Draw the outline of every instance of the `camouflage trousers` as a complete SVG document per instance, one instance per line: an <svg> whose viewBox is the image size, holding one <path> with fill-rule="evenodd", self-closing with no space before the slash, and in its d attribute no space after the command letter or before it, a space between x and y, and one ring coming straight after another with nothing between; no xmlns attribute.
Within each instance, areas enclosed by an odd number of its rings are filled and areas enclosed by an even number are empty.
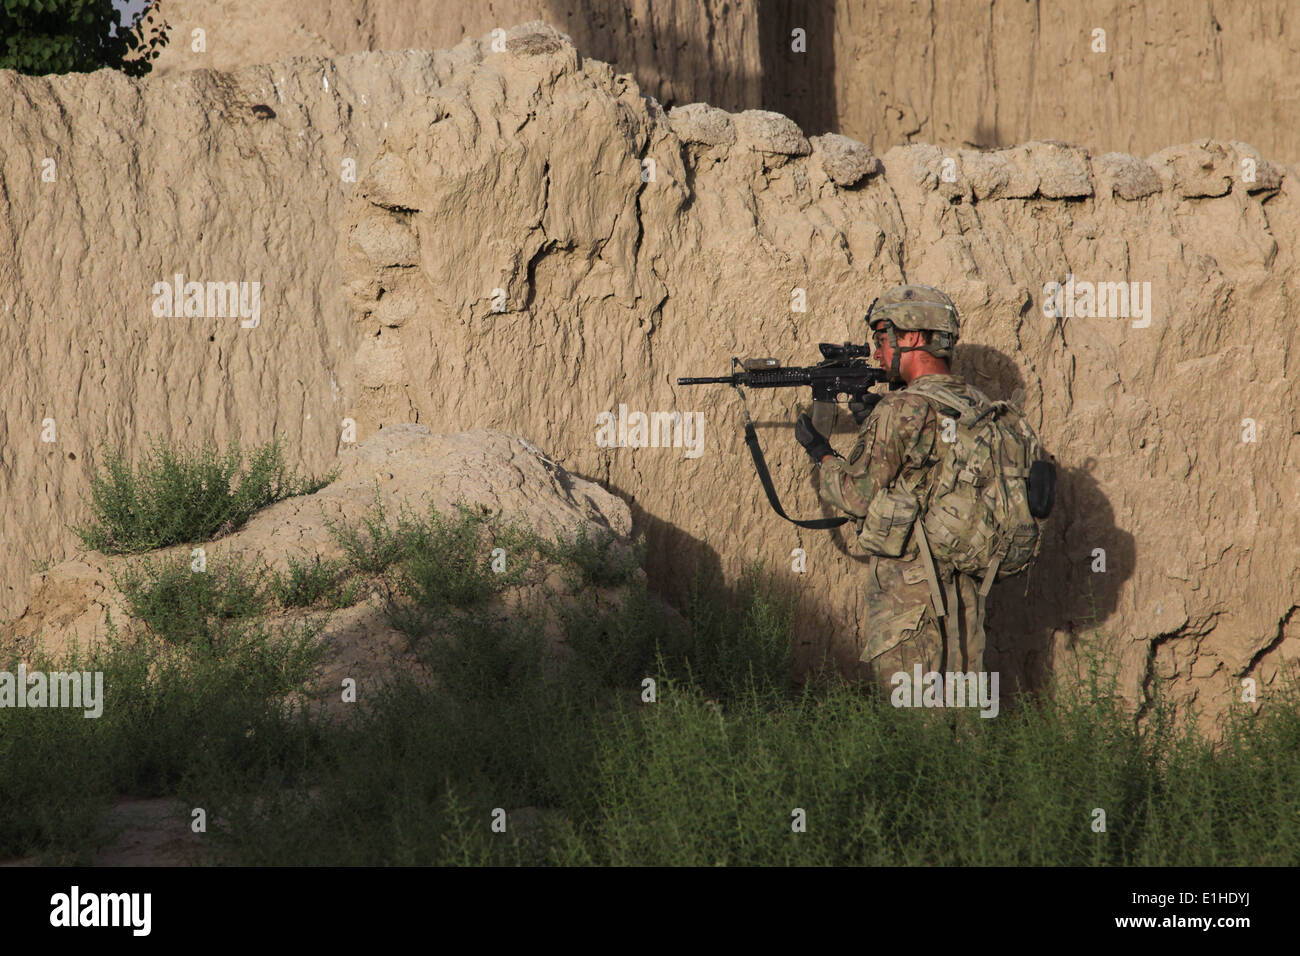
<svg viewBox="0 0 1300 956"><path fill-rule="evenodd" d="M978 580L942 567L936 568L947 611L944 631L940 628L923 562L914 550L905 558L870 557L867 566L865 640L860 659L870 665L874 682L888 690L892 674L901 671L912 674L914 665L920 664L923 672L982 671L985 646L983 623L979 618Z"/></svg>

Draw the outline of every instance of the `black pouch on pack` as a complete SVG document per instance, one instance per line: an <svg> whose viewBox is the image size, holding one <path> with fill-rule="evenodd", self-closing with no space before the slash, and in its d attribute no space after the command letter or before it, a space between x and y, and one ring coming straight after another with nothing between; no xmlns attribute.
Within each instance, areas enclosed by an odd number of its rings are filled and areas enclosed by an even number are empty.
<svg viewBox="0 0 1300 956"><path fill-rule="evenodd" d="M1046 518L1050 513L1054 503L1056 479L1056 469L1053 462L1045 460L1038 460L1031 463L1027 484L1027 501L1029 510L1032 516L1039 519Z"/></svg>

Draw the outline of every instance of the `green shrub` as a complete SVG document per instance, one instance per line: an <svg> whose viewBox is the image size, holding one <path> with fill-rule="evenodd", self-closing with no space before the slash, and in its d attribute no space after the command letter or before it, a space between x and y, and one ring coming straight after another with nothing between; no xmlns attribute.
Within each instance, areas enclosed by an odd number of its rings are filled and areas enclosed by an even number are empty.
<svg viewBox="0 0 1300 956"><path fill-rule="evenodd" d="M454 518L445 518L431 507L427 522L410 522L405 527L406 550L401 562L398 587L403 595L422 607L437 610L447 607L467 607L482 603L505 584L505 575L497 576L491 568L491 547L484 534L486 517L462 505Z"/></svg>
<svg viewBox="0 0 1300 956"><path fill-rule="evenodd" d="M286 696L302 688L321 658L318 622L299 622L274 633L250 623L215 647L194 643L176 646L146 631L123 636L110 620L109 639L89 653L71 654L57 660L39 655L27 665L34 670L82 670L103 673L102 715L88 720L80 709L0 709L0 846L0 859L32 854L43 864L89 864L98 848L114 836L103 828L106 813L120 797L177 797L188 806L201 806L226 781L266 781L292 771L322 749L326 727L313 721L305 711L287 706ZM178 829L188 826L189 818L177 821ZM0 667L13 671L13 661Z"/></svg>
<svg viewBox="0 0 1300 956"><path fill-rule="evenodd" d="M107 553L137 553L184 542L203 541L238 529L258 510L284 498L312 493L327 485L334 475L319 479L301 479L286 470L280 440L274 440L252 452L246 470L241 471L242 454L236 444L221 456L210 445L197 451L179 450L157 438L138 467L133 468L118 450L105 453L103 469L97 469L91 478L92 523L73 529L87 548Z"/></svg>
<svg viewBox="0 0 1300 956"><path fill-rule="evenodd" d="M267 596L259 583L260 571L241 560L210 562L205 571L193 571L189 555L181 555L170 561L156 563L147 557L125 568L115 576L114 585L122 592L131 614L149 627L154 634L173 645L198 643L210 647L218 646L230 633L238 633L240 622L255 617L267 609Z"/></svg>
<svg viewBox="0 0 1300 956"><path fill-rule="evenodd" d="M795 596L779 587L774 578L765 578L756 564L744 570L734 595L728 595L715 583L697 577L693 583L687 609L691 638L688 654L691 678L713 697L720 699L745 697L753 688L762 693L785 693L793 687L794 675L792 650Z"/></svg>
<svg viewBox="0 0 1300 956"><path fill-rule="evenodd" d="M570 653L564 665L566 680L592 694L610 688L639 688L644 678L686 673L688 638L683 622L674 619L654 600L644 579L629 582L619 604L603 613L598 609L594 595L579 593L577 603L560 611L566 647Z"/></svg>
<svg viewBox="0 0 1300 956"><path fill-rule="evenodd" d="M409 520L404 510L395 526L390 524L387 512L377 490L375 500L360 521L360 528L327 520L326 525L331 535L344 552L347 566L357 574L380 575L406 554L406 527Z"/></svg>
<svg viewBox="0 0 1300 956"><path fill-rule="evenodd" d="M354 580L344 585L343 579L347 572L347 564L340 561L322 561L319 555L315 555L310 561L301 561L293 557L288 560L288 574L276 572L271 577L270 588L279 603L285 607L307 607L323 600L333 608L346 607L358 602L360 594L360 584Z"/></svg>
<svg viewBox="0 0 1300 956"><path fill-rule="evenodd" d="M598 531L593 536L585 522L573 537L558 534L551 542L537 542L543 557L561 564L569 569L568 584L576 590L587 586L602 587L619 586L629 583L644 565L646 546L644 535L640 536L629 546L611 531Z"/></svg>
<svg viewBox="0 0 1300 956"><path fill-rule="evenodd" d="M520 583L531 565L535 541L518 526L494 529L486 515L460 504L454 517L444 517L431 506L426 519L403 518L396 536L403 542L389 581L388 617L393 625L413 637L423 636L438 628L453 623L451 619L475 609L502 590ZM500 547L505 570L493 569L493 551Z"/></svg>
<svg viewBox="0 0 1300 956"><path fill-rule="evenodd" d="M145 11L138 12L131 27L120 26L118 13L111 0L5 0L0 5L0 68L36 75L92 71L106 67L121 69L129 75L145 75L167 39L165 33L153 42L137 47L131 35ZM133 51L133 58L124 62L123 57Z"/></svg>

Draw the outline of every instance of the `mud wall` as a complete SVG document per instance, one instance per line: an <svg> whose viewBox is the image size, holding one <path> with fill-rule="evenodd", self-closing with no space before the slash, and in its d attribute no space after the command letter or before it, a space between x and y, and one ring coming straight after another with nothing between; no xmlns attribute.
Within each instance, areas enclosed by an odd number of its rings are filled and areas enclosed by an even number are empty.
<svg viewBox="0 0 1300 956"><path fill-rule="evenodd" d="M651 541L651 577L668 593L701 561L734 578L745 561L761 560L800 590L799 652L807 663L828 652L848 665L861 641L860 563L837 534L802 532L770 513L746 457L733 393L676 388L677 375L724 373L733 354L811 360L817 342L861 337L864 308L882 287L905 279L946 287L965 316L957 370L998 398L1021 388L1064 477L1043 560L1028 577L1002 583L992 593L991 664L1030 681L1068 663L1072 644L1100 627L1116 641L1128 696L1139 700L1157 675L1173 679L1180 699L1222 710L1250 675L1268 689L1297 655L1297 391L1288 363L1297 350L1295 177L1244 144L1207 141L1168 148L1143 159L1036 142L993 153L907 145L877 158L841 137L808 137L781 115L696 108L666 114L627 77L577 51L544 26L512 29L505 53L473 41L445 54L406 52L292 60L227 74L198 71L131 81L112 73L45 79L0 73L0 298L5 365L0 372L1 615L20 611L35 562L67 556L101 442L140 454L148 436L255 443L280 435L308 471L334 462L350 421L361 438L388 423L417 420L439 431L489 427L524 436L570 469L620 494ZM789 433L798 395L769 393L749 398L783 499L793 514L816 513L815 476ZM620 409L702 414L698 447L601 447L597 424ZM175 276L205 283L260 283L259 319L161 309L157 289ZM1138 283L1131 315L1088 309L1081 283ZM1061 316L1044 315L1045 286L1057 281L1072 290ZM806 550L806 571L792 570L793 549Z"/></svg>
<svg viewBox="0 0 1300 956"><path fill-rule="evenodd" d="M1123 0L973 0L861 2L857 0L617 0L516 0L428 3L417 0L336 0L307 4L282 0L161 0L160 17L175 26L173 41L156 63L161 72L198 68L228 69L294 55L328 56L364 50L450 47L462 39L535 18L552 23L572 37L582 54L614 64L667 106L699 101L729 109L763 108L790 115L809 135L833 130L859 139L879 152L907 142L986 148L1057 138L1093 149L1146 155L1168 145L1203 138L1247 140L1266 154L1292 163L1300 159L1300 130L1291 119L1300 108L1300 86L1293 80L1300 61L1300 40L1286 30L1290 0L1230 4L1159 0L1136 4ZM204 29L205 51L194 52L193 29Z"/></svg>

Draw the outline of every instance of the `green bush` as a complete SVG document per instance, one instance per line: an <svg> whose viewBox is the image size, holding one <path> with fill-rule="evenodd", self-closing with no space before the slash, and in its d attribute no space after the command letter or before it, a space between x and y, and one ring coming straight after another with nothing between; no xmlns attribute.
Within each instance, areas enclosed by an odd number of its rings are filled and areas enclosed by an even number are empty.
<svg viewBox="0 0 1300 956"><path fill-rule="evenodd" d="M411 521L405 525L405 550L397 577L398 590L404 597L423 608L436 612L449 607L467 607L480 604L507 584L518 580L519 571L497 575L491 567L493 542L485 538L487 519L481 514L461 505L455 517L445 518L431 508L426 522ZM522 564L516 556L515 566Z"/></svg>
<svg viewBox="0 0 1300 956"><path fill-rule="evenodd" d="M286 696L302 688L322 656L315 622L299 622L274 633L254 624L241 628L215 647L194 643L176 646L148 632L123 635L110 623L108 640L89 653L31 659L29 669L101 672L103 676L102 716L87 720L80 709L0 709L0 845L0 859L32 854L43 864L90 864L97 848L113 838L103 827L106 811L121 797L178 797L187 807L200 806L224 780L272 780L321 752L326 728L286 702ZM7 660L0 669L14 671L17 662ZM189 818L176 821L183 833Z"/></svg>
<svg viewBox="0 0 1300 956"><path fill-rule="evenodd" d="M460 504L454 517L444 517L431 507L425 520L404 519L397 536L403 541L401 557L397 561L389 585L388 617L394 626L414 637L421 637L476 609L505 588L521 583L530 566L536 540L518 527L492 528L486 515ZM493 550L502 548L505 571L496 571L493 566Z"/></svg>
<svg viewBox="0 0 1300 956"><path fill-rule="evenodd" d="M185 542L203 541L238 529L258 510L284 498L313 493L328 484L334 474L321 479L300 479L285 468L281 443L275 439L251 453L247 468L241 471L242 454L237 444L220 456L211 445L196 451L177 450L163 440L154 440L139 467L133 468L118 450L105 453L103 469L97 469L91 478L92 523L73 528L85 547L106 553L136 553Z"/></svg>
<svg viewBox="0 0 1300 956"><path fill-rule="evenodd" d="M691 678L714 699L744 698L754 689L762 693L786 693L794 687L794 673L792 652L795 596L782 588L771 578L765 578L758 566L752 564L744 570L735 593L729 596L717 583L695 577L687 607L691 638L689 656Z"/></svg>
<svg viewBox="0 0 1300 956"><path fill-rule="evenodd" d="M300 561L294 557L288 560L288 574L274 573L271 578L270 587L278 602L284 607L308 607L322 600L334 608L350 606L359 600L360 592L359 582L353 580L344 585L343 579L348 572L346 562L323 560L317 554L311 561Z"/></svg>
<svg viewBox="0 0 1300 956"><path fill-rule="evenodd" d="M164 35L138 49L131 36L143 16L141 12L130 27L121 27L112 0L3 0L0 4L0 68L36 75L92 71L106 67L121 69L130 75L146 74L168 38ZM131 60L122 59L129 53L133 54Z"/></svg>
<svg viewBox="0 0 1300 956"><path fill-rule="evenodd" d="M619 586L629 583L643 566L646 552L645 536L640 536L629 546L620 541L619 537L611 531L598 532L593 536L584 523L572 538L559 534L550 542L537 541L537 546L544 557L561 564L568 569L567 583L576 590L587 586L602 587Z"/></svg>
<svg viewBox="0 0 1300 956"><path fill-rule="evenodd" d="M357 526L327 522L331 535L345 553L344 569L360 577L379 577L387 592L386 612L391 625L417 639L451 624L451 618L476 609L495 594L524 580L541 545L533 532L517 524L502 525L481 511L459 504L454 515L444 516L431 505L423 518L404 508L392 519L377 492L375 500ZM499 571L493 551L501 548L504 569Z"/></svg>
<svg viewBox="0 0 1300 956"><path fill-rule="evenodd" d="M211 562L205 571L194 571L189 555L181 555L168 562L155 563L146 557L116 574L114 583L124 596L131 614L149 627L154 634L172 644L198 643L210 647L216 646L243 621L255 617L267 608L267 596L259 583L260 571L241 560Z"/></svg>
<svg viewBox="0 0 1300 956"><path fill-rule="evenodd" d="M381 575L406 554L406 526L408 522L404 512L396 525L391 525L377 489L375 500L361 520L359 528L348 524L338 524L326 518L326 525L331 535L344 552L347 566L358 574Z"/></svg>
<svg viewBox="0 0 1300 956"><path fill-rule="evenodd" d="M637 688L645 678L680 673L686 668L687 633L654 602L645 580L632 580L618 605L603 613L599 611L593 595L580 595L577 603L560 611L566 646L570 654L565 666L567 681L593 694L614 687Z"/></svg>

